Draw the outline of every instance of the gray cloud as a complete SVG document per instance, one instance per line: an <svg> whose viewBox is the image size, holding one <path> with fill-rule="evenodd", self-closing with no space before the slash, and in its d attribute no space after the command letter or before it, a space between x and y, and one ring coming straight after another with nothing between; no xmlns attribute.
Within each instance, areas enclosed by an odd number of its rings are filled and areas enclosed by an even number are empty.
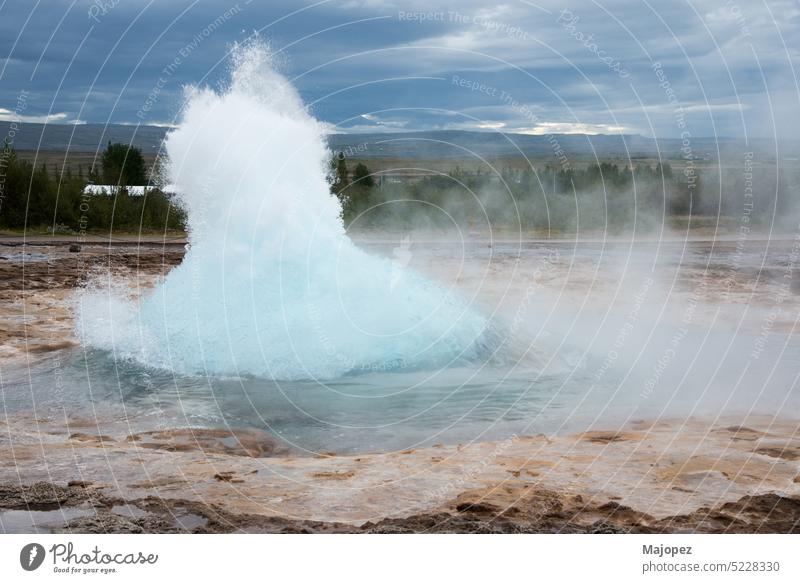
<svg viewBox="0 0 800 583"><path fill-rule="evenodd" d="M583 128L674 136L680 134L664 83L666 79L694 135L763 136L796 137L798 90L795 66L800 50L800 9L796 2L680 1L634 3L618 0L566 4L552 1L460 2L355 0L299 4L295 2L170 2L60 1L4 4L0 10L0 108L11 110L20 90L30 91L27 116L58 121L169 122L179 111L182 85L202 81L213 84L226 76L225 56L230 44L259 30L277 52L280 68L293 79L317 116L333 127L387 131L441 127L536 131L536 123L523 111L535 111L539 125L567 130ZM453 75L494 88L508 99L452 84ZM447 114L467 111L474 121ZM652 65L660 62L663 78L658 78ZM376 110L392 110L391 114L373 115Z"/></svg>

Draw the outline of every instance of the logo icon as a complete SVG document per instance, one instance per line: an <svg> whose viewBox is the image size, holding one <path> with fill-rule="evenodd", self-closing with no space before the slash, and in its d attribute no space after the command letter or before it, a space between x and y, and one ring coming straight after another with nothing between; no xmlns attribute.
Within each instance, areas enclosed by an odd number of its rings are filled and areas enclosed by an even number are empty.
<svg viewBox="0 0 800 583"><path fill-rule="evenodd" d="M35 543L29 543L23 547L20 553L20 563L23 569L27 571L33 571L40 567L45 558L45 549L41 544Z"/></svg>

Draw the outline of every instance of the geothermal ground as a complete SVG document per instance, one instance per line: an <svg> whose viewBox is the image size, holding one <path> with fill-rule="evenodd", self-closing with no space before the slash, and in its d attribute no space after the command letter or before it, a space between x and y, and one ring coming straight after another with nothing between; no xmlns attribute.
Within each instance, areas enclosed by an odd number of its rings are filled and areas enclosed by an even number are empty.
<svg viewBox="0 0 800 583"><path fill-rule="evenodd" d="M522 431L519 425L461 441L452 438L407 449L331 447L331 451L297 451L260 427L148 426L138 415L106 417L101 402L69 412L35 400L35 408L18 407L3 380L4 415L0 416L0 532L800 532L800 435L793 386L795 361L783 362L798 315L798 300L786 275L793 242L751 242L741 254L735 242L696 241L672 243L659 272L680 299L666 310L677 321L690 313L695 326L731 324L737 338L754 339L761 363L771 355L773 383L751 387L756 399L732 381L727 392L714 384L729 380L714 374L700 384L709 401L701 408L663 398L653 409L623 408L602 414L604 399L589 409L602 411L583 426L551 423ZM182 242L141 241L91 242L71 254L67 243L46 239L26 243L6 239L0 250L0 323L2 380L51 362L80 358L83 349L75 333L71 304L76 286L109 277L126 282L135 297L182 260ZM603 264L605 256L631 257L630 243L615 242L604 256L605 244L594 242L583 252L572 242L525 243L532 252L519 261L518 243L482 243L465 259L446 244L417 239L405 264L462 290L490 313L497 308L512 322L521 321L520 301L534 290L617 317L598 360L632 315L645 320L645 308L601 309L621 279L649 282L641 260ZM653 400L692 363L678 360L655 376L647 366L641 373L646 391L636 398ZM390 256L398 243L363 239L363 245ZM647 293L661 311L655 284L627 286L638 296ZM782 340L758 344L764 320ZM59 376L46 379L58 394ZM538 321L525 321L535 337ZM578 330L592 330L592 321L580 324ZM442 253L459 260L441 261ZM666 346L676 337L670 329Z"/></svg>

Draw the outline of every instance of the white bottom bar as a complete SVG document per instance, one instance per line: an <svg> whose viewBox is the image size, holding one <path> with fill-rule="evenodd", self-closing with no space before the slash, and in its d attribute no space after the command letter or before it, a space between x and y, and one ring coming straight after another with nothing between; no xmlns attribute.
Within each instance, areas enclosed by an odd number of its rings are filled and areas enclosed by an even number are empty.
<svg viewBox="0 0 800 583"><path fill-rule="evenodd" d="M798 551L800 539L789 535L187 535L4 535L0 540L0 581L100 580L105 581L243 581L455 581L633 581L660 580L701 581L800 581ZM39 550L31 560L29 544L37 543L46 551L40 566L30 573L23 568L22 562L37 562Z"/></svg>

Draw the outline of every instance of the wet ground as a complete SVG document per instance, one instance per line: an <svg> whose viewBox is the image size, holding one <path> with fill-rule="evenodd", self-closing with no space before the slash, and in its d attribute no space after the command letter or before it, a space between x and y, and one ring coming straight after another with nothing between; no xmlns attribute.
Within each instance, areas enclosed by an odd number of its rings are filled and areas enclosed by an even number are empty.
<svg viewBox="0 0 800 583"><path fill-rule="evenodd" d="M798 529L800 399L794 385L800 368L795 331L798 316L797 245L793 239L629 241L450 241L403 235L361 240L361 244L398 262L397 270L416 269L458 289L509 330L511 359L479 371L449 371L445 379L417 371L367 371L348 382L323 387L271 385L256 380L182 379L115 361L113 354L86 353L75 336L71 307L76 287L110 278L127 284L132 296L143 293L183 257L182 243L122 242L86 245L77 254L60 244L0 246L0 365L4 412L0 420L0 523L6 531L151 532L311 531L602 532L790 532ZM415 382L425 390L406 391Z"/></svg>
<svg viewBox="0 0 800 583"><path fill-rule="evenodd" d="M224 439L220 432L210 436L199 430L196 442L155 435L145 448L139 438L122 441L84 434L67 436L13 428L18 438L3 441L1 473L8 481L0 486L0 530L7 532L641 532L800 532L800 443L795 424L752 418L750 426L731 425L710 427L698 421L638 423L626 429L554 438L532 436L497 442L358 456L286 457L271 449L246 443L237 451L209 447L210 441Z"/></svg>

